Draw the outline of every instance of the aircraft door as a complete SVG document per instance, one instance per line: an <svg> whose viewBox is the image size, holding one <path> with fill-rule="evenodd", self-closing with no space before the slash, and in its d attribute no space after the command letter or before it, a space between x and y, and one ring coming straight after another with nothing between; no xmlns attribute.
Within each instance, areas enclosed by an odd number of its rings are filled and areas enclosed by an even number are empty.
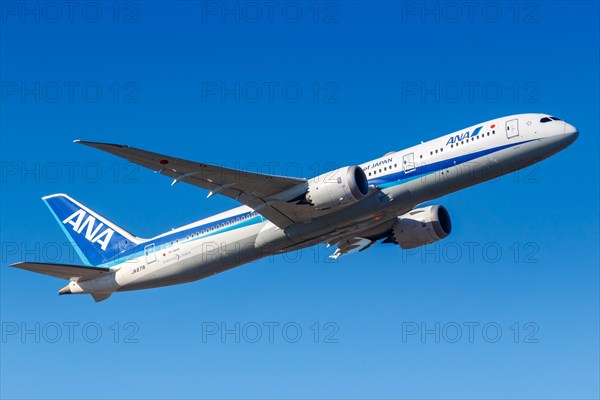
<svg viewBox="0 0 600 400"><path fill-rule="evenodd" d="M403 156L403 168L405 173L411 172L415 170L416 166L414 160L414 153L410 153Z"/></svg>
<svg viewBox="0 0 600 400"><path fill-rule="evenodd" d="M156 261L156 259L155 246L154 243L147 245L144 249L146 264L149 264L155 261Z"/></svg>
<svg viewBox="0 0 600 400"><path fill-rule="evenodd" d="M518 119L514 119L506 122L506 134L508 139L515 137L519 135L518 126Z"/></svg>

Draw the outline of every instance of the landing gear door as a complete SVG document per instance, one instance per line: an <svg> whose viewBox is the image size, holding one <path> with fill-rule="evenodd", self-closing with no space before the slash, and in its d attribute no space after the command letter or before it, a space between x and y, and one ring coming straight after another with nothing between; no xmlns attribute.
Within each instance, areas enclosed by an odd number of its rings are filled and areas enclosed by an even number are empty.
<svg viewBox="0 0 600 400"><path fill-rule="evenodd" d="M411 172L415 170L416 166L414 160L414 153L410 153L403 156L403 168L405 173Z"/></svg>
<svg viewBox="0 0 600 400"><path fill-rule="evenodd" d="M149 264L155 261L156 261L156 259L155 246L154 243L147 245L144 249L146 264Z"/></svg>
<svg viewBox="0 0 600 400"><path fill-rule="evenodd" d="M514 137L519 136L518 125L518 119L514 119L506 122L506 134L509 139Z"/></svg>

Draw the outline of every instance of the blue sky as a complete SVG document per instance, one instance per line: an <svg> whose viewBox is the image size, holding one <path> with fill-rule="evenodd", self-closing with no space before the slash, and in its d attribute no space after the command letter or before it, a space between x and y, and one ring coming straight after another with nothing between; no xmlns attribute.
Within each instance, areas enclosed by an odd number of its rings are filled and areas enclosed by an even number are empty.
<svg viewBox="0 0 600 400"><path fill-rule="evenodd" d="M599 194L598 187L599 31L597 2L483 2L471 10L464 3L378 2L247 2L79 2L71 8L63 3L0 2L1 158L2 163L0 296L2 322L0 396L7 398L599 398ZM22 260L79 263L40 197L64 191L139 236L150 236L233 207L235 202L183 184L170 187L168 178L137 168L103 153L71 143L75 139L116 142L199 161L309 178L334 166L353 165L489 119L522 112L548 112L577 126L582 135L573 146L537 166L436 200L449 209L455 226L450 238L424 249L404 252L391 245L376 245L367 251L328 263L325 246L262 260L193 284L117 295L96 305L89 296L57 297L61 280L8 268L8 264Z"/></svg>

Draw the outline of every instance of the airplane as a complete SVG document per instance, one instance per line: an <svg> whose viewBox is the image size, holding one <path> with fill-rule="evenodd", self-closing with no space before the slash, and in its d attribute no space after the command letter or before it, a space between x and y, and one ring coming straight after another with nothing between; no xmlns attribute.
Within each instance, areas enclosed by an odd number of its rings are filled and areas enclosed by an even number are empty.
<svg viewBox="0 0 600 400"><path fill-rule="evenodd" d="M531 113L514 115L483 122L397 152L391 152L363 164L343 167L309 179L270 175L231 169L186 160L122 145L76 140L75 142L110 153L174 179L171 184L187 183L209 191L208 198L218 194L237 200L241 206L147 239L136 237L66 194L54 194L42 198L85 265L18 262L14 267L69 280L68 284L59 290L59 294L90 294L97 303L117 292L147 289L196 281L270 255L288 252L324 243L335 248L331 258L365 250L378 242L395 244L404 249L416 248L444 239L452 232L450 213L441 205L422 205L439 197L527 167L563 150L578 138L579 132L573 125L547 114Z"/></svg>

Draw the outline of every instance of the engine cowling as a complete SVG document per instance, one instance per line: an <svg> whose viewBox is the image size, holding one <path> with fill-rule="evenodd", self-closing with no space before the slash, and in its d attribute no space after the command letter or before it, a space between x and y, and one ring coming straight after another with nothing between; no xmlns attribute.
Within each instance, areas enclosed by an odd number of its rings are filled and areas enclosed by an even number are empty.
<svg viewBox="0 0 600 400"><path fill-rule="evenodd" d="M308 189L305 196L308 203L319 209L326 209L351 204L364 198L368 193L368 180L364 171L358 166L347 166L316 177L308 181Z"/></svg>
<svg viewBox="0 0 600 400"><path fill-rule="evenodd" d="M437 205L420 208L415 209L399 217L392 229L392 238L394 242L404 249L409 249L426 245L445 238L451 233L452 226L450 216L445 207Z"/></svg>

